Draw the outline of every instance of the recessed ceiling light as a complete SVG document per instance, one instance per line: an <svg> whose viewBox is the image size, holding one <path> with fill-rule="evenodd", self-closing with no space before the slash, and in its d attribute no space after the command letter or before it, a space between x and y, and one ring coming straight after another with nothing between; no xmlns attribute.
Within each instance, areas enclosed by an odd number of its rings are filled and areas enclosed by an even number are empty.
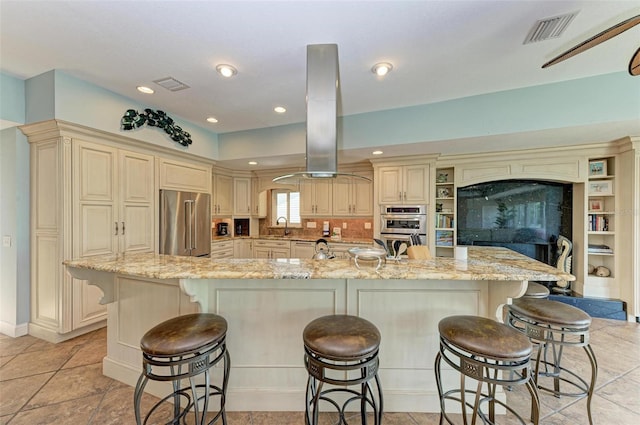
<svg viewBox="0 0 640 425"><path fill-rule="evenodd" d="M217 119L214 117L209 117L205 120L208 121L210 123L218 123L218 119Z"/></svg>
<svg viewBox="0 0 640 425"><path fill-rule="evenodd" d="M286 112L286 108L285 108L281 106L277 106L273 108L276 113L282 113Z"/></svg>
<svg viewBox="0 0 640 425"><path fill-rule="evenodd" d="M379 150L375 150L377 151L373 151L372 154L375 155L379 155L383 154L383 151Z"/></svg>
<svg viewBox="0 0 640 425"><path fill-rule="evenodd" d="M375 64L372 68L372 72L379 76L384 76L390 72L393 68L393 65L385 62L386 63L379 63Z"/></svg>
<svg viewBox="0 0 640 425"><path fill-rule="evenodd" d="M255 161L249 161L248 164L251 165L256 165L259 164Z"/></svg>
<svg viewBox="0 0 640 425"><path fill-rule="evenodd" d="M233 76L237 74L237 71L233 66L225 64L221 64L216 67L217 72L221 74L224 77L228 78Z"/></svg>
<svg viewBox="0 0 640 425"><path fill-rule="evenodd" d="M153 94L154 92L154 90L148 87L144 86L138 86L137 89L139 91L146 94Z"/></svg>

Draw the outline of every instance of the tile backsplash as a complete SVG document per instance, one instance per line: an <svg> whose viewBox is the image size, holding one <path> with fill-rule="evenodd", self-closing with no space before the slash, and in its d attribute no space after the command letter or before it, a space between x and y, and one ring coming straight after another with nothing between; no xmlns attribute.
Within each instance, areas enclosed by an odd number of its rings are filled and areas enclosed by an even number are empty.
<svg viewBox="0 0 640 425"><path fill-rule="evenodd" d="M373 239L373 217L347 218L337 218L331 217L326 219L320 218L302 219L302 228L294 227L290 227L290 236L294 236L314 238L322 238L323 223L328 220L330 232L336 227L341 228L341 235L343 239ZM283 235L283 228L276 228L271 226L269 219L260 219L260 235ZM309 222L315 222L316 228L307 228ZM365 229L366 222L370 224L369 229ZM342 225L346 223L346 228Z"/></svg>

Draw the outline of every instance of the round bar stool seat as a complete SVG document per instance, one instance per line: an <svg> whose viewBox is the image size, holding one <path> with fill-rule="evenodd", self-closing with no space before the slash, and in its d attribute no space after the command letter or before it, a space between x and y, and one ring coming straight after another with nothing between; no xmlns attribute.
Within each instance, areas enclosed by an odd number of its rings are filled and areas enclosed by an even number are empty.
<svg viewBox="0 0 640 425"><path fill-rule="evenodd" d="M337 410L340 418L338 424L347 424L345 417L345 409L350 402L359 400L362 424L366 425L367 421L366 414L368 406L372 409L375 425L379 425L382 419L383 407L382 389L378 375L378 354L381 337L377 328L370 322L357 316L345 315L329 315L315 319L306 326L303 332L305 366L309 374L306 391L305 425L318 425L319 401L327 402ZM331 397L332 393L346 393L347 397L342 406ZM346 387L360 385L360 392ZM328 389L323 389L324 384L333 385ZM375 382L377 391L374 390L371 380Z"/></svg>
<svg viewBox="0 0 640 425"><path fill-rule="evenodd" d="M157 325L145 333L140 342L143 358L143 371L137 383L134 393L134 408L137 425L147 422L158 409L172 399L173 405L173 417L166 423L171 424L185 423L189 411L193 410L196 425L204 425L211 396L219 396L219 410L209 424L215 423L221 417L222 424L226 425L225 401L230 365L229 353L226 348L227 321L219 315L204 313L199 313L175 317ZM172 382L173 391L153 406L142 421L140 401L148 380ZM211 384L210 369L222 361L222 376L220 385ZM203 375L205 384L196 384L194 378L199 375ZM188 385L182 387L181 380L188 380Z"/></svg>
<svg viewBox="0 0 640 425"><path fill-rule="evenodd" d="M549 289L546 286L536 282L528 282L527 290L523 296L523 298L539 298L544 299L548 297L550 293Z"/></svg>
<svg viewBox="0 0 640 425"><path fill-rule="evenodd" d="M541 299L533 299L519 298L507 307L507 325L521 332L528 337L538 348L533 376L537 387L556 396L587 397L587 412L589 423L593 424L591 409L591 401L597 376L597 361L594 353L589 343L589 329L591 322L591 317L581 309L556 301ZM562 364L563 351L565 347L582 347L587 355L591 369L591 375L588 381ZM560 388L561 382L565 382L573 392ZM548 386L547 379L552 381L553 387Z"/></svg>
<svg viewBox="0 0 640 425"><path fill-rule="evenodd" d="M455 424L446 410L446 401L451 400L460 404L460 409L454 413L463 415L464 424L468 423L467 417L470 412L473 416L472 423L476 423L476 414L483 423L495 424L495 405L499 404L511 413L523 424L527 423L515 410L496 398L496 390L498 385L506 386L525 385L531 396L531 421L537 425L539 420L539 398L530 373L530 361L533 350L531 342L522 334L497 321L481 317L460 315L447 317L439 321L440 348L435 361L435 372L441 407L440 425L445 420L450 424ZM445 392L443 388L441 364L443 359L447 364L460 373L460 388L455 388ZM465 389L466 376L478 382L475 390ZM484 403L488 404L488 414L483 408ZM486 383L486 392L481 391ZM472 395L468 402L467 395Z"/></svg>

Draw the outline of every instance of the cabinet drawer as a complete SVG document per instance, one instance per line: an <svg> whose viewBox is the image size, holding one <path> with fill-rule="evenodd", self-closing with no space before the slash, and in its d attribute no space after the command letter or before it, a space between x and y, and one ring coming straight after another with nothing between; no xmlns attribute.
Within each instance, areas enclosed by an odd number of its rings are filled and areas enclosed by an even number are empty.
<svg viewBox="0 0 640 425"><path fill-rule="evenodd" d="M279 248L283 248L288 249L290 245L290 241L288 241L266 240L257 240L253 243L258 247Z"/></svg>

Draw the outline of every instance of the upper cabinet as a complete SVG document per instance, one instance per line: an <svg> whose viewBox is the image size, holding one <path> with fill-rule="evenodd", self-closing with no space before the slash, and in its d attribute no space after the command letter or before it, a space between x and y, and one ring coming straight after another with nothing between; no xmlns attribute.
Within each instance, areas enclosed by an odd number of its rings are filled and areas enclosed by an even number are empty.
<svg viewBox="0 0 640 425"><path fill-rule="evenodd" d="M231 216L233 212L233 193L234 189L233 180L231 176L224 174L220 174L214 173L212 178L213 184L212 206L211 209L212 215L223 216Z"/></svg>
<svg viewBox="0 0 640 425"><path fill-rule="evenodd" d="M378 173L379 182L377 182L378 188L378 200L379 204L427 204L429 197L429 164L413 164L415 165L391 166L383 166L379 168Z"/></svg>
<svg viewBox="0 0 640 425"><path fill-rule="evenodd" d="M372 180L368 181L360 179L338 177L333 185L333 216L373 216L373 172L356 173L357 174Z"/></svg>
<svg viewBox="0 0 640 425"><path fill-rule="evenodd" d="M300 216L328 216L332 215L332 204L333 196L332 187L333 185L331 181L325 180L310 180L300 184L301 201L300 210Z"/></svg>
<svg viewBox="0 0 640 425"><path fill-rule="evenodd" d="M247 177L233 177L233 184L234 190L233 194L234 204L233 212L234 216L245 217L252 215L252 185L251 178Z"/></svg>
<svg viewBox="0 0 640 425"><path fill-rule="evenodd" d="M159 174L159 189L165 189L194 192L211 193L211 166L179 161L163 158L158 158Z"/></svg>

